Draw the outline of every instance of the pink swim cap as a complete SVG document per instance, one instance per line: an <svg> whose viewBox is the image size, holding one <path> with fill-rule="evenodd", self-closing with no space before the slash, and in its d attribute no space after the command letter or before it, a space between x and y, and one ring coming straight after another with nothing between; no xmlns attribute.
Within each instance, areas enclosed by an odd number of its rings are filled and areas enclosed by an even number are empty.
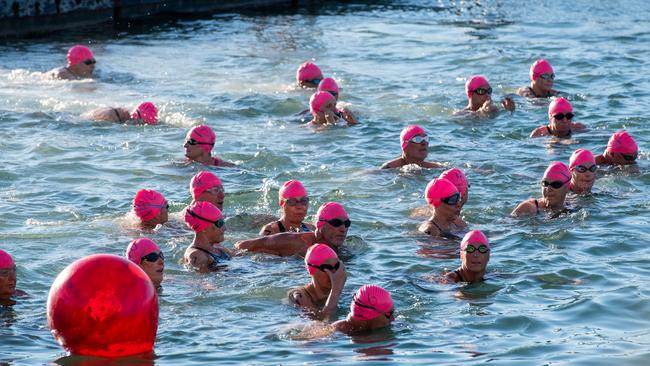
<svg viewBox="0 0 650 366"><path fill-rule="evenodd" d="M460 243L460 247L461 251L465 249L468 244L480 244L490 247L489 242L487 238L481 231L477 230L472 230L465 235Z"/></svg>
<svg viewBox="0 0 650 366"><path fill-rule="evenodd" d="M611 136L608 142L606 150L613 153L632 154L636 153L638 151L638 147L635 141L631 135L626 131L618 131Z"/></svg>
<svg viewBox="0 0 650 366"><path fill-rule="evenodd" d="M319 84L317 90L320 91L334 92L337 93L339 92L339 88L336 82L333 78L329 77L327 77L322 80Z"/></svg>
<svg viewBox="0 0 650 366"><path fill-rule="evenodd" d="M201 148L207 152L211 152L213 148L216 141L216 136L213 130L207 125L200 125L192 128L189 133L190 138L203 143L208 143L199 145Z"/></svg>
<svg viewBox="0 0 650 366"><path fill-rule="evenodd" d="M439 207L442 203L441 199L452 196L454 194L459 192L455 185L448 180L442 178L438 178L430 181L427 186L425 190L425 198L428 203L434 207Z"/></svg>
<svg viewBox="0 0 650 366"><path fill-rule="evenodd" d="M318 66L311 62L307 61L300 65L297 71L296 75L296 79L298 83L301 81L307 81L320 78L322 80L322 73Z"/></svg>
<svg viewBox="0 0 650 366"><path fill-rule="evenodd" d="M143 257L151 253L155 252L157 253L161 251L159 247L151 239L147 238L140 238L132 241L128 246L126 250L126 255L129 260L139 265L141 262Z"/></svg>
<svg viewBox="0 0 650 366"><path fill-rule="evenodd" d="M343 217L348 218L348 215L344 208L341 204L334 202L327 202L320 206L317 212L317 218L316 227L320 228L325 225L325 221L333 219L339 217Z"/></svg>
<svg viewBox="0 0 650 366"><path fill-rule="evenodd" d="M564 163L560 162L552 162L544 172L543 179L546 178L552 181L559 181L564 182L565 185L568 185L570 180L571 180L571 176L570 172L568 168Z"/></svg>
<svg viewBox="0 0 650 366"><path fill-rule="evenodd" d="M166 207L167 203L163 195L154 190L146 189L141 189L136 194L132 203L134 213L142 220L150 220L159 215L162 208Z"/></svg>
<svg viewBox="0 0 650 366"><path fill-rule="evenodd" d="M196 202L186 208L184 217L186 225L197 233L198 233L206 229L216 221L222 219L222 214L220 210L210 202Z"/></svg>
<svg viewBox="0 0 650 366"><path fill-rule="evenodd" d="M305 267L312 277L317 270L317 268L311 267L313 266L319 266L329 259L334 258L338 260L338 257L335 251L326 244L317 243L309 247L306 254L304 262L305 262ZM312 266L309 266L310 263Z"/></svg>
<svg viewBox="0 0 650 366"><path fill-rule="evenodd" d="M480 87L489 85L489 83L486 77L481 75L477 75L479 76L473 76L468 79L465 85L465 90L468 97L471 97L473 94L472 90L475 90Z"/></svg>
<svg viewBox="0 0 650 366"><path fill-rule="evenodd" d="M5 251L0 249L0 269L11 268L15 265L15 263L12 257L6 252Z"/></svg>
<svg viewBox="0 0 650 366"><path fill-rule="evenodd" d="M468 184L467 178L461 169L457 168L454 168L447 170L440 174L439 178L442 178L447 180L454 184L460 193L463 195L467 194Z"/></svg>
<svg viewBox="0 0 650 366"><path fill-rule="evenodd" d="M300 197L307 197L308 194L302 183L296 180L289 180L283 184L279 191L279 206L282 207L284 206L284 199Z"/></svg>
<svg viewBox="0 0 650 366"><path fill-rule="evenodd" d="M595 164L595 159L593 155L588 149L581 148L575 151L574 151L570 158L569 163L569 169L572 170L579 165L583 165L584 163L588 163Z"/></svg>
<svg viewBox="0 0 650 366"><path fill-rule="evenodd" d="M567 112L572 112L573 110L571 103L566 99L562 97L560 97L553 99L553 100L549 105L548 112L549 118L558 113Z"/></svg>
<svg viewBox="0 0 650 366"><path fill-rule="evenodd" d="M158 111L154 104L150 102L144 102L139 104L136 108L131 115L131 119L137 120L141 120L147 124L156 124L158 119Z"/></svg>
<svg viewBox="0 0 650 366"><path fill-rule="evenodd" d="M379 316L383 315L392 317L393 303L392 299L388 291L377 285L363 285L354 295L350 308L352 317L359 320L371 320Z"/></svg>
<svg viewBox="0 0 650 366"><path fill-rule="evenodd" d="M217 176L210 172L206 171L200 171L191 179L190 186L190 191L192 195L193 199L197 199L202 193L211 188L215 186L222 185L221 180Z"/></svg>
<svg viewBox="0 0 650 366"><path fill-rule="evenodd" d="M400 134L400 140L402 151L405 151L408 145L410 139L417 135L426 135L426 131L421 127L417 125L409 125L404 127Z"/></svg>
<svg viewBox="0 0 650 366"><path fill-rule="evenodd" d="M545 73L551 74L555 73L551 65L547 60L543 59L539 59L532 64L530 68L530 72L529 72L531 80L534 81L541 75Z"/></svg>
<svg viewBox="0 0 650 366"><path fill-rule="evenodd" d="M94 56L92 52L88 47L81 45L75 45L68 50L67 57L67 67L69 67L79 63L90 59L94 59Z"/></svg>
<svg viewBox="0 0 650 366"><path fill-rule="evenodd" d="M320 108L326 103L331 100L336 100L329 92L323 91L318 91L311 96L310 101L310 110L313 115L316 115L317 112L322 112Z"/></svg>

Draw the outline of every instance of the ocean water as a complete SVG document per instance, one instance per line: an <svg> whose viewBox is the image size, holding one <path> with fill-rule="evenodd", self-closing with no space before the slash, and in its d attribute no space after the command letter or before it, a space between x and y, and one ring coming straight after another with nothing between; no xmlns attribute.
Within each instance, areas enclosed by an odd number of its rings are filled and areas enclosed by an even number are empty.
<svg viewBox="0 0 650 366"><path fill-rule="evenodd" d="M30 294L13 307L0 309L0 363L13 365L109 363L65 354L49 332L45 315L47 293L56 275L72 261L94 253L122 254L129 241L143 234L126 227L132 197L139 188L157 189L171 204L170 223L148 235L162 247L167 259L155 356L133 362L166 365L223 364L349 364L353 362L400 364L591 365L647 365L650 361L650 277L648 171L650 5L645 1L579 2L459 1L397 1L336 3L291 12L228 14L144 24L128 30L92 29L55 34L49 37L1 42L0 52L0 247L12 253L18 264L18 287ZM237 168L213 170L225 185L226 246L257 235L261 215L278 215L277 191L286 179L301 179L312 197L309 219L324 201L342 201L353 221L346 244L348 279L338 310L339 319L346 316L353 293L363 283L376 283L391 291L398 314L392 328L353 337L337 334L307 341L296 336L313 322L283 300L288 289L310 281L300 259L252 255L234 258L226 272L198 275L179 264L192 236L178 215L189 202L189 179L205 166L183 164L183 139L190 127L207 122L217 133L216 155L239 164ZM458 267L458 240L432 240L416 232L422 217L412 217L413 210L424 206L423 187L443 170L411 169L381 171L377 167L400 154L399 131L411 122L422 125L432 137L429 159L464 169L471 184L469 201L461 214L471 228L485 231L493 245L486 283L471 286L438 284L428 278ZM508 214L521 200L540 196L539 180L548 163L557 160L567 162L571 153L582 146L600 154L611 134L621 128L630 132L640 145L639 172L616 168L599 170L593 196L567 199L574 211L558 218L512 219ZM573 103L577 120L590 128L563 144L527 137L532 129L545 123L547 103L532 103L516 96L517 111L482 120L453 117L453 111L465 106L464 81L473 74L486 74L499 98L528 83L529 64L542 56L554 64L557 86ZM341 85L341 100L358 115L361 125L318 130L305 126L298 113L306 108L310 93L293 87L296 66L310 58ZM162 122L154 127L85 122L79 114L102 105L133 107L145 99L160 106ZM89 42L98 61L95 81L47 81L41 73L62 64L68 46Z"/></svg>

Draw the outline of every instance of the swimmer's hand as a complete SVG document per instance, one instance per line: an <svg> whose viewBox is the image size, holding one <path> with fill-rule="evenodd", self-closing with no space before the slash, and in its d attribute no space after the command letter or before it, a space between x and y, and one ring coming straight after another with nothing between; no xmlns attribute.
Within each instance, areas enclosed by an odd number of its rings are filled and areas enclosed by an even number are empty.
<svg viewBox="0 0 650 366"><path fill-rule="evenodd" d="M350 111L346 108L340 110L342 117L347 123L349 125L354 125L358 124L358 121Z"/></svg>
<svg viewBox="0 0 650 366"><path fill-rule="evenodd" d="M345 283L347 279L347 275L344 264L340 261L340 267L336 271L332 272L331 270L327 269L324 270L327 274L329 276L332 287L329 295L326 301L325 305L319 315L322 320L326 320L334 318L341 293L342 293Z"/></svg>
<svg viewBox="0 0 650 366"><path fill-rule="evenodd" d="M335 124L337 120L337 118L335 114L331 113L325 113L325 118L327 123L330 124Z"/></svg>
<svg viewBox="0 0 650 366"><path fill-rule="evenodd" d="M481 107L482 108L479 108L478 112L485 114L492 114L496 112L496 107L493 103L491 98L488 98Z"/></svg>
<svg viewBox="0 0 650 366"><path fill-rule="evenodd" d="M505 109L511 112L512 112L515 110L516 106L514 100L510 97L504 97L501 102L501 104L503 107Z"/></svg>
<svg viewBox="0 0 650 366"><path fill-rule="evenodd" d="M234 244L235 250L236 248L239 252L238 253L249 250L252 246L252 243L248 241L244 240L245 241L239 241Z"/></svg>

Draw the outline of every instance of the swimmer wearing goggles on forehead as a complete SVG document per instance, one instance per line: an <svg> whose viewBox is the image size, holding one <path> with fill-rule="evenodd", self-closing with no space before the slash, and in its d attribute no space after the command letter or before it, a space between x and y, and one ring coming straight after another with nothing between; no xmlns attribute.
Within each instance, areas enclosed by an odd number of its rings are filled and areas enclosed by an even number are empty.
<svg viewBox="0 0 650 366"><path fill-rule="evenodd" d="M560 97L555 99L549 104L548 111L548 119L550 123L544 126L540 126L531 132L530 137L554 136L563 138L571 137L573 132L582 132L586 130L586 126L583 123L573 122L574 115L572 106L570 102L564 98Z"/></svg>
<svg viewBox="0 0 650 366"><path fill-rule="evenodd" d="M293 289L288 292L289 301L295 305L313 313L318 320L329 320L336 317L336 308L347 278L345 267L334 250L324 244L318 243L308 248L304 261L305 268L311 277L311 283L301 287Z"/></svg>
<svg viewBox="0 0 650 366"><path fill-rule="evenodd" d="M64 67L57 68L50 71L46 74L51 78L67 80L75 80L88 78L92 78L95 67L96 61L92 52L88 47L81 45L75 45L68 50L67 55L67 65Z"/></svg>
<svg viewBox="0 0 650 366"><path fill-rule="evenodd" d="M285 232L310 232L316 229L314 225L304 222L309 206L309 198L307 192L302 183L296 180L291 180L284 183L279 192L279 206L282 213L280 219L267 224L260 230L260 235L265 236Z"/></svg>
<svg viewBox="0 0 650 366"><path fill-rule="evenodd" d="M565 200L567 192L568 193L571 180L571 174L568 167L564 163L558 162L553 162L547 168L540 183L542 191L542 198L536 199L532 198L520 203L512 212L511 215L516 217L525 216L534 216L544 211L555 214L561 213L566 211Z"/></svg>
<svg viewBox="0 0 650 366"><path fill-rule="evenodd" d="M517 94L523 97L530 98L546 98L559 95L559 91L552 89L555 77L554 71L550 63L544 59L539 59L531 65L529 74L531 82L530 86L522 87L517 90Z"/></svg>
<svg viewBox="0 0 650 366"><path fill-rule="evenodd" d="M467 106L462 110L455 112L454 115L466 115L470 113L479 117L495 117L499 111L492 99L492 94L493 90L485 76L477 75L469 78L465 85L465 90L468 100ZM504 97L501 101L501 106L507 111L512 112L517 108L513 99L509 97Z"/></svg>
<svg viewBox="0 0 650 366"><path fill-rule="evenodd" d="M451 282L456 283L461 282L472 283L483 282L486 268L490 258L490 245L486 236L480 230L472 230L464 236L460 244L460 252L461 266L454 271L447 273L443 276L443 282Z"/></svg>
<svg viewBox="0 0 650 366"><path fill-rule="evenodd" d="M405 127L404 127L400 134L400 141L402 153L400 157L384 163L381 168L384 169L399 168L406 165L415 164L424 168L440 168L444 166L441 163L425 161L428 155L429 137L424 129L417 125L410 125Z"/></svg>

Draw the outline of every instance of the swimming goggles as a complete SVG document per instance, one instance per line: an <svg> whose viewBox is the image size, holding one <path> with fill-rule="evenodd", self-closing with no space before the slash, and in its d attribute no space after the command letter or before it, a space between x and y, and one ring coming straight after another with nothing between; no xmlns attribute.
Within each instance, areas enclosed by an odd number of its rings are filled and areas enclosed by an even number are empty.
<svg viewBox="0 0 650 366"><path fill-rule="evenodd" d="M579 165L574 168L574 169L580 173L584 173L588 171L593 172L595 172L598 168L599 167L595 164L588 168L582 165Z"/></svg>
<svg viewBox="0 0 650 366"><path fill-rule="evenodd" d="M349 228L351 224L351 222L349 219L343 220L336 218L329 220L320 219L319 221L323 221L328 223L329 224L334 227L338 227L342 225L343 225L347 228Z"/></svg>
<svg viewBox="0 0 650 366"><path fill-rule="evenodd" d="M308 266L311 267L315 268L321 271L325 272L326 269L332 271L330 272L334 272L340 268L340 261L337 261L336 264L332 265L328 264L314 265L310 263L307 263Z"/></svg>
<svg viewBox="0 0 650 366"><path fill-rule="evenodd" d="M217 221L210 220L206 218L202 217L198 215L192 211L188 209L187 211L192 217L208 222L213 223L217 228L221 228L225 225L225 221L223 219L215 220Z"/></svg>
<svg viewBox="0 0 650 366"><path fill-rule="evenodd" d="M637 159L638 157L638 152L634 152L636 153L629 155L631 154L622 154L621 152L622 157L627 161L633 161Z"/></svg>
<svg viewBox="0 0 650 366"><path fill-rule="evenodd" d="M553 115L554 118L558 120L562 120L566 117L567 120L572 120L575 115L574 114L569 112L570 113L560 113Z"/></svg>
<svg viewBox="0 0 650 366"><path fill-rule="evenodd" d="M90 66L88 65L92 65L96 63L96 60L94 59L89 59L82 62L85 63L83 64Z"/></svg>
<svg viewBox="0 0 650 366"><path fill-rule="evenodd" d="M441 202L442 202L449 205L456 205L460 199L460 193L457 192L452 195L448 197L442 198L441 197Z"/></svg>
<svg viewBox="0 0 650 366"><path fill-rule="evenodd" d="M414 143L419 144L423 142L429 142L429 138L428 135L423 135L425 136L419 135L417 135L415 136L408 141Z"/></svg>
<svg viewBox="0 0 650 366"><path fill-rule="evenodd" d="M0 277L5 277L10 275L16 273L17 268L15 264L13 267L8 268L0 269Z"/></svg>
<svg viewBox="0 0 650 366"><path fill-rule="evenodd" d="M338 92L331 91L327 91L335 98L338 98Z"/></svg>
<svg viewBox="0 0 650 366"><path fill-rule="evenodd" d="M299 204L304 206L308 206L309 204L309 198L307 197L303 197L299 199L297 198L287 198L283 199L284 203L288 206L293 207L297 206Z"/></svg>
<svg viewBox="0 0 650 366"><path fill-rule="evenodd" d="M153 252L141 257L141 262L145 260L149 262L156 262L159 258L163 260L164 260L164 256L162 252Z"/></svg>
<svg viewBox="0 0 650 366"><path fill-rule="evenodd" d="M185 141L186 144L194 146L195 145L214 145L214 143L200 142L195 140L191 138Z"/></svg>
<svg viewBox="0 0 650 366"><path fill-rule="evenodd" d="M491 87L485 88L480 87L473 90L469 92L475 93L479 95L483 95L487 94L491 95L493 90Z"/></svg>
<svg viewBox="0 0 650 366"><path fill-rule="evenodd" d="M554 80L555 76L555 74L554 73L548 74L549 73L545 73L538 76L544 80Z"/></svg>
<svg viewBox="0 0 650 366"><path fill-rule="evenodd" d="M544 187L551 187L554 189L559 189L563 186L570 181L570 179L568 180L563 182L561 181L556 181L550 182L542 180L541 184Z"/></svg>
<svg viewBox="0 0 650 366"><path fill-rule="evenodd" d="M474 253L477 249L479 253L486 253L490 250L489 249L487 246L482 244L477 247L475 247L471 244L469 244L464 248L465 252L470 253Z"/></svg>
<svg viewBox="0 0 650 366"><path fill-rule="evenodd" d="M316 85L320 84L321 80L322 79L313 79L311 80L305 80L305 82L307 82L312 83Z"/></svg>

